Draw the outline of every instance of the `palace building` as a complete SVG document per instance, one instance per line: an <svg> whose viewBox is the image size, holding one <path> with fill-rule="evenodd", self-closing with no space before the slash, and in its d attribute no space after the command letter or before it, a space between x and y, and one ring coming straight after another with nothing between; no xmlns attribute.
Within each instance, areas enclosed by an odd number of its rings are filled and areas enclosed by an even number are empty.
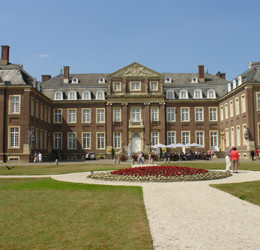
<svg viewBox="0 0 260 250"><path fill-rule="evenodd" d="M64 73L57 76L43 75L40 83L24 70L22 65L9 63L10 46L4 45L2 49L0 68L0 162L17 161L32 161L35 150L42 153L45 160L65 159L70 160L79 160L85 157L86 152L93 152L98 156L110 158L112 149L126 155L129 147L134 154L141 150L145 153L151 152L151 146L158 143L166 144L179 143L196 143L202 145L196 150L201 151L213 150L219 158L224 156L227 149L232 146L236 146L241 156L245 158L249 156L251 150L260 146L260 63L250 63L249 69L230 82L225 79L225 73L218 72L215 76L204 71L204 65L198 65L198 73L159 73L135 62L112 73L89 74L71 74L69 66L64 66ZM173 151L176 149L167 149Z"/></svg>

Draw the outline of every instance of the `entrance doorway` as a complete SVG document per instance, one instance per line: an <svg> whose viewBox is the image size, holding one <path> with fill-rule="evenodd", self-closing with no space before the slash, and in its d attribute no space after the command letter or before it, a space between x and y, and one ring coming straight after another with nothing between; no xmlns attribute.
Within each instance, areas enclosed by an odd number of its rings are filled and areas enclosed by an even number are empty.
<svg viewBox="0 0 260 250"><path fill-rule="evenodd" d="M139 134L134 134L132 137L132 153L138 153L136 152L141 151L141 139Z"/></svg>

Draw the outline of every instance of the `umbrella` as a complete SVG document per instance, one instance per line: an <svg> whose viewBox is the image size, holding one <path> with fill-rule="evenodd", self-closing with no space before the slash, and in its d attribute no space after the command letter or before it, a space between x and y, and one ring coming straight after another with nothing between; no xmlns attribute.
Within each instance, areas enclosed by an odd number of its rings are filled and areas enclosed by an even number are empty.
<svg viewBox="0 0 260 250"><path fill-rule="evenodd" d="M191 146L194 147L203 147L203 146L197 143L192 143Z"/></svg>
<svg viewBox="0 0 260 250"><path fill-rule="evenodd" d="M150 147L155 148L160 148L165 147L167 146L159 143L157 144L156 144Z"/></svg>
<svg viewBox="0 0 260 250"><path fill-rule="evenodd" d="M178 143L174 146L178 147L182 147L186 145L179 143Z"/></svg>
<svg viewBox="0 0 260 250"><path fill-rule="evenodd" d="M176 144L171 144L169 145L165 146L168 148L176 148Z"/></svg>

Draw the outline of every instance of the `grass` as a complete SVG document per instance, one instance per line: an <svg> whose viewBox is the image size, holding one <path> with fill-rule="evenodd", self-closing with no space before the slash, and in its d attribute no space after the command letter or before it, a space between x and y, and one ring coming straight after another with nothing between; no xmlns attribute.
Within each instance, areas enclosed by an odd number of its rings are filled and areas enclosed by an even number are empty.
<svg viewBox="0 0 260 250"><path fill-rule="evenodd" d="M141 187L131 187L113 186L93 185L61 182L53 180L49 178L43 178L39 179L0 179L0 195L1 199L0 206L0 249L152 249L151 240L143 199Z"/></svg>
<svg viewBox="0 0 260 250"><path fill-rule="evenodd" d="M260 181L254 181L250 182L237 183L229 184L211 184L210 186L226 192L231 194L243 200L245 200L256 205L260 206Z"/></svg>
<svg viewBox="0 0 260 250"><path fill-rule="evenodd" d="M18 165L13 168L9 171L5 166L5 165L0 166L0 175L51 175L68 173L77 172L81 172L105 170L114 170L124 168L131 167L130 165L126 164L91 164L87 163L89 164L61 164L57 166L56 164L48 165L35 164L26 166L20 166Z"/></svg>

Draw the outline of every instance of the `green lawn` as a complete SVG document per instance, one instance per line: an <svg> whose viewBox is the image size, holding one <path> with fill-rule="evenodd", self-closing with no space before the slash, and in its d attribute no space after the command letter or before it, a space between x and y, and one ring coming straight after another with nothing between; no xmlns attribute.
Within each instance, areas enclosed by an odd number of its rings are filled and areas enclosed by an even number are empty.
<svg viewBox="0 0 260 250"><path fill-rule="evenodd" d="M231 194L243 200L245 200L252 203L257 205L260 206L260 181L253 181L251 182L236 183L230 184L211 184L210 186L226 192Z"/></svg>
<svg viewBox="0 0 260 250"><path fill-rule="evenodd" d="M0 175L51 175L67 173L78 172L84 172L94 170L96 171L101 170L111 170L116 169L127 168L131 167L131 165L125 164L101 164L103 163L95 164L91 164L87 163L89 164L59 164L58 166L54 164L50 165L45 165L37 164L25 166L21 166L17 165L13 168L10 170L4 165L0 166Z"/></svg>
<svg viewBox="0 0 260 250"><path fill-rule="evenodd" d="M106 186L59 182L48 178L43 179L0 179L0 195L1 199L0 206L0 249L152 249L150 232L143 202L142 189L138 187Z"/></svg>

